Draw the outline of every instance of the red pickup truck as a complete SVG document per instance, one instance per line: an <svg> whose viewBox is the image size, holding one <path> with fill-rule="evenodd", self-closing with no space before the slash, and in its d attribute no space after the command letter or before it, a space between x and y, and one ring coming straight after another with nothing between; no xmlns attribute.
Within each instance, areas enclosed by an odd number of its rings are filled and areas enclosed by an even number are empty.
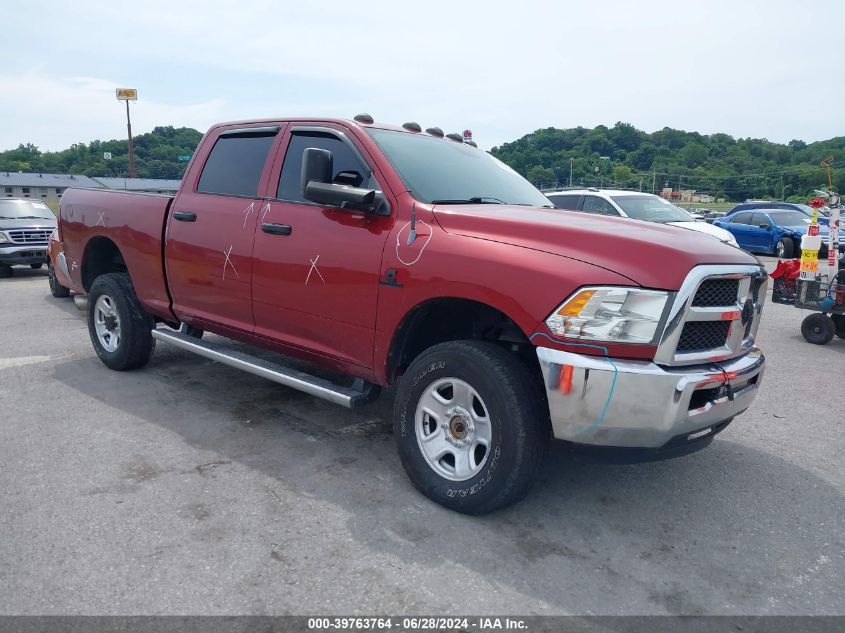
<svg viewBox="0 0 845 633"><path fill-rule="evenodd" d="M671 456L702 448L754 400L763 373L764 357L754 344L768 277L756 259L709 236L681 228L559 210L514 171L461 137L411 123L400 126L378 124L362 114L353 120L273 119L216 125L202 138L176 196L75 189L65 191L49 252L58 287L84 294L91 340L100 359L115 371L146 365L159 340L351 408L367 404L386 385L397 383L394 413L395 440L409 479L426 495L451 509L479 515L514 502L527 492L552 437L581 446L625 451L639 458ZM334 383L257 354L244 353L244 343L337 371Z"/></svg>

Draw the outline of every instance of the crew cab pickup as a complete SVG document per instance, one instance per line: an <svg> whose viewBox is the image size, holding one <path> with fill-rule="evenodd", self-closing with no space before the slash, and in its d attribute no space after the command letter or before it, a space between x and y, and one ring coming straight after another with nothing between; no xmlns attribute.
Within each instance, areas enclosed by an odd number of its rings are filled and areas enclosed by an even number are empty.
<svg viewBox="0 0 845 633"><path fill-rule="evenodd" d="M71 188L64 193L50 254L59 284L84 296L92 346L105 365L117 371L147 364L158 340L351 408L367 405L383 387L395 383L394 436L405 472L422 493L453 510L479 515L514 502L527 492L552 437L577 445L633 453L638 459L676 455L703 447L755 398L765 361L755 343L768 277L756 259L709 236L671 226L557 210L516 172L460 137L408 123L400 127L375 123L366 115L353 120L273 119L214 125L202 139L175 197ZM328 381L289 367L289 356L338 372L338 380ZM262 350L245 354L244 343Z"/></svg>

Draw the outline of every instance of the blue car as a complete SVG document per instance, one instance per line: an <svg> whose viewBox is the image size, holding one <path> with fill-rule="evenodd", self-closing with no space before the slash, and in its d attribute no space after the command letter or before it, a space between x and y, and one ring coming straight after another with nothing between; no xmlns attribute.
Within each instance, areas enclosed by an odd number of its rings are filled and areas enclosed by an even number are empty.
<svg viewBox="0 0 845 633"><path fill-rule="evenodd" d="M793 209L777 208L761 208L752 210L735 210L723 218L715 220L713 224L731 232L741 248L753 253L774 255L780 258L790 258L800 256L801 237L807 233L811 219L805 212ZM827 257L827 243L829 227L820 223L819 234L822 238L823 246L819 256ZM845 249L845 243L839 243L840 255Z"/></svg>

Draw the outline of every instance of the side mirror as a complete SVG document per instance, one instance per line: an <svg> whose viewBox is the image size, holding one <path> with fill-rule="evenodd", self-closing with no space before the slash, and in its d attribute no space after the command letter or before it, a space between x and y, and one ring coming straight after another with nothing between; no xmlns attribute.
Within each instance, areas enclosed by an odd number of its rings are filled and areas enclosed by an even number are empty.
<svg viewBox="0 0 845 633"><path fill-rule="evenodd" d="M375 198L376 191L367 189L332 183L319 182L312 180L305 186L305 198L316 203L340 207L350 204L355 205L371 205Z"/></svg>
<svg viewBox="0 0 845 633"><path fill-rule="evenodd" d="M303 157L301 170L300 187L303 196L309 199L306 192L308 184L312 182L323 183L330 183L332 179L333 165L333 158L332 153L328 150L316 148L306 148L303 153Z"/></svg>

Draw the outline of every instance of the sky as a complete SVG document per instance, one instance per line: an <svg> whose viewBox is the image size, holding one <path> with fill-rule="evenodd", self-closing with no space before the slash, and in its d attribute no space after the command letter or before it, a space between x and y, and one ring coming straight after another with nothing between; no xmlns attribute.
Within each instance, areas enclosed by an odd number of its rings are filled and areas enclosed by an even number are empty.
<svg viewBox="0 0 845 633"><path fill-rule="evenodd" d="M610 125L623 120L649 132L666 127L784 142L797 138L809 142L845 135L845 112L841 72L844 53L845 3L840 0L622 1L426 1L242 0L235 2L181 0L87 1L4 0L0 53L0 151L31 141L42 150L59 150L80 142L126 137L125 108L114 97L115 87L137 88L140 99L131 105L134 134L147 132L157 125L189 126L204 131L214 122L273 116L327 116L349 118L364 111L387 123L417 122L455 132L470 128L480 146L488 149L541 128ZM829 26L835 38L828 44L822 31Z"/></svg>

